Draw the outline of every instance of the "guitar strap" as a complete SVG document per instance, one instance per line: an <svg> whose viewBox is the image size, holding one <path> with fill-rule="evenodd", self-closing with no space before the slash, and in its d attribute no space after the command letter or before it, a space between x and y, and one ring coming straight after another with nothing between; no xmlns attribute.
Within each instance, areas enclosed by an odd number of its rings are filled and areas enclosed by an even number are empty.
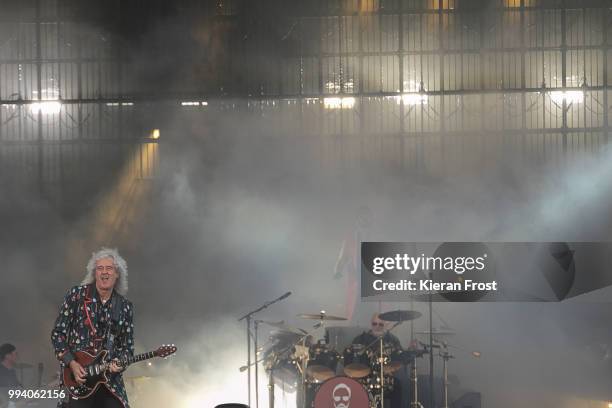
<svg viewBox="0 0 612 408"><path fill-rule="evenodd" d="M110 359L114 358L114 344L118 329L122 303L121 299L113 292L111 303L111 310L110 321L106 328L105 338L107 338L103 348L108 351L108 358ZM94 286L95 285L91 284L88 287L86 296L83 307L86 318L86 323L94 340L95 348L98 349L102 347L102 340L92 322L87 306L93 303L93 299L92 294Z"/></svg>
<svg viewBox="0 0 612 408"><path fill-rule="evenodd" d="M113 292L111 308L110 324L107 325L106 341L106 345L105 349L108 350L109 355L110 359L114 358L114 346L115 340L119 330L119 323L122 304L121 298Z"/></svg>

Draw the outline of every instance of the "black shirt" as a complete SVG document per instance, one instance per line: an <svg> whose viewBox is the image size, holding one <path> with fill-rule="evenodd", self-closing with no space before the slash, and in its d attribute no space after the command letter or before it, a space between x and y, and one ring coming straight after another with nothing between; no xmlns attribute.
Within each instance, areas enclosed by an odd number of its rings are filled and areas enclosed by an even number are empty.
<svg viewBox="0 0 612 408"><path fill-rule="evenodd" d="M21 386L17 379L16 372L14 369L9 369L2 364L0 364L0 387L10 388L11 387L21 387Z"/></svg>
<svg viewBox="0 0 612 408"><path fill-rule="evenodd" d="M367 331L369 332L364 332L358 336L353 340L352 344L361 344L365 346L369 346L380 338L374 335L371 331ZM389 345L396 348L402 348L399 339L394 335L388 332L383 336L383 342L385 345Z"/></svg>

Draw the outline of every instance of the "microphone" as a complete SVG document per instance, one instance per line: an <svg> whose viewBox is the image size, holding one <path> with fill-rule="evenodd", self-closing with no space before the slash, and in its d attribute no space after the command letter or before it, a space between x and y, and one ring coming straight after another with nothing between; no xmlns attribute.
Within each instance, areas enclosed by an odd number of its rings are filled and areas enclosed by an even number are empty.
<svg viewBox="0 0 612 408"><path fill-rule="evenodd" d="M277 299L279 300L279 301L284 299L290 296L292 293L293 292L289 291L287 292Z"/></svg>
<svg viewBox="0 0 612 408"><path fill-rule="evenodd" d="M248 367L249 366L243 366L239 368L240 372L244 372Z"/></svg>

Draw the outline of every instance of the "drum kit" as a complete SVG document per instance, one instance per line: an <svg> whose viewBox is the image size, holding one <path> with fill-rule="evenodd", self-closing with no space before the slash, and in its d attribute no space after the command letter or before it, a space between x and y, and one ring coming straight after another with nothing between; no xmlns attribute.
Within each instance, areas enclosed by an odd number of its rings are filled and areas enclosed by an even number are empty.
<svg viewBox="0 0 612 408"><path fill-rule="evenodd" d="M288 326L283 323L269 324L277 329L272 331L264 349L261 361L269 377L269 387L270 408L274 408L274 386L281 386L284 391L296 391L298 408L347 408L349 404L343 398L350 399L350 408L382 408L389 403L388 398L396 386L395 374L403 367L410 367L411 399L410 408L424 407L419 401L417 391L417 360L432 351L426 344L405 349L386 341L387 335L377 337L373 336L370 344L346 344L340 347L337 341L332 345L329 340L329 332L341 328L326 327L328 322L348 320L339 316L333 316L323 312L316 314L301 314L297 317L308 320L319 320L314 329L323 328L326 332L325 338L315 341L312 334L301 329ZM414 320L420 317L421 313L409 310L398 310L380 314L379 319L388 322L392 326L386 334L404 322ZM445 363L452 357L445 351Z"/></svg>

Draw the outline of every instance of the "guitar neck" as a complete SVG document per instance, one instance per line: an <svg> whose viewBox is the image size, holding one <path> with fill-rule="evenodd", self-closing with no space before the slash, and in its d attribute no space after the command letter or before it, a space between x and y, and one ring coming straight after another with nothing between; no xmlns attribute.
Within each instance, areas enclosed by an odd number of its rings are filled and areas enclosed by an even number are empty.
<svg viewBox="0 0 612 408"><path fill-rule="evenodd" d="M139 354L135 356L126 358L127 359L122 360L122 364L125 366L130 365L134 363L147 360L156 357L156 356L155 352L151 351L146 353Z"/></svg>

